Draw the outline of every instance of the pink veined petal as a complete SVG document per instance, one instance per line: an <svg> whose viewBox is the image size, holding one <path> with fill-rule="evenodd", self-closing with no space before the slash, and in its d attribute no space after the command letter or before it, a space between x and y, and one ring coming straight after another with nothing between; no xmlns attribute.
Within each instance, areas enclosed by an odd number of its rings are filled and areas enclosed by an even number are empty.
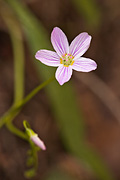
<svg viewBox="0 0 120 180"><path fill-rule="evenodd" d="M29 138L35 143L35 144L43 150L46 150L46 147L43 141L39 138L37 134L33 135Z"/></svg>
<svg viewBox="0 0 120 180"><path fill-rule="evenodd" d="M60 59L56 52L55 52L48 50L41 50L37 51L37 52L35 56L35 58L39 60L44 64L49 66L53 66L56 67L60 65Z"/></svg>
<svg viewBox="0 0 120 180"><path fill-rule="evenodd" d="M61 65L57 68L55 76L60 85L62 85L66 82L70 80L72 73L72 67L71 66L67 67L66 67L62 65Z"/></svg>
<svg viewBox="0 0 120 180"><path fill-rule="evenodd" d="M62 30L60 28L56 27L55 27L52 32L51 35L51 41L54 48L57 53L60 57L65 54L68 53L69 53L69 44L66 36Z"/></svg>
<svg viewBox="0 0 120 180"><path fill-rule="evenodd" d="M92 36L91 38L90 34L89 36L88 33L84 32L80 34L71 42L70 47L70 54L74 56L75 58L73 59L76 59L83 55L87 50L89 48Z"/></svg>
<svg viewBox="0 0 120 180"><path fill-rule="evenodd" d="M76 59L72 66L73 69L77 71L88 72L89 72L96 69L97 67L97 66L96 62L88 58L81 57L78 59Z"/></svg>

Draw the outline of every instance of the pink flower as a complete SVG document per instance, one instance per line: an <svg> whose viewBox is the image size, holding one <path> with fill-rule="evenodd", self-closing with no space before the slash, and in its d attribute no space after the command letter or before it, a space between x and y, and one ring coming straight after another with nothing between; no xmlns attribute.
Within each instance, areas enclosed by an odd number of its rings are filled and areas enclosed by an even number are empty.
<svg viewBox="0 0 120 180"><path fill-rule="evenodd" d="M25 120L23 122L24 127L26 131L26 133L33 143L39 147L40 149L45 150L46 150L46 147L44 143L38 136L39 135L35 133L30 127L29 123Z"/></svg>
<svg viewBox="0 0 120 180"><path fill-rule="evenodd" d="M35 57L43 63L49 66L51 66L58 67L56 71L56 72L55 76L60 85L62 85L66 82L70 80L72 74L72 70L80 71L85 72L89 72L96 69L98 67L97 66L96 62L88 58L81 57L87 50L89 48L91 40L91 36L87 34L89 33L84 32L80 34L71 42L70 47L67 38L63 31L60 28L56 27L55 27L52 32L51 35L51 41L54 48L56 52L55 52L48 50L40 50L36 53Z"/></svg>
<svg viewBox="0 0 120 180"><path fill-rule="evenodd" d="M39 138L37 134L34 133L34 134L30 136L30 139L39 147L43 150L46 150L46 147L43 141Z"/></svg>

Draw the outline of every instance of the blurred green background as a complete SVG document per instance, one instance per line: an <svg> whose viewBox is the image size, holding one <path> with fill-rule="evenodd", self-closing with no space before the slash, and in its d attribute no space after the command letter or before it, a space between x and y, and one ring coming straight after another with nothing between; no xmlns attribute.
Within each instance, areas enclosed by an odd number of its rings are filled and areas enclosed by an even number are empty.
<svg viewBox="0 0 120 180"><path fill-rule="evenodd" d="M56 25L64 31L70 43L75 36L82 32L88 32L92 37L92 42L89 50L85 53L84 57L89 57L97 62L98 68L95 72L87 73L74 72L71 81L62 86L55 81L41 91L24 107L20 113L14 120L15 126L23 130L22 121L25 119L30 123L32 127L44 141L47 147L46 152L39 152L38 156L39 164L37 173L33 179L38 180L91 180L96 179L105 180L120 179L120 128L119 124L120 120L120 114L119 110L120 104L119 100L120 92L120 85L119 81L120 73L120 64L119 60L120 54L120 1L118 0L33 0L0 0L0 115L2 116L9 108L12 104L18 102L34 88L45 80L53 76L55 72L56 68L48 67L37 61L34 57L37 50L42 49L53 49L50 40L50 35L52 30ZM0 130L0 179L10 180L17 179L17 180L26 179L23 172L27 169L26 162L27 157L26 153L29 148L27 143L12 134L3 126Z"/></svg>

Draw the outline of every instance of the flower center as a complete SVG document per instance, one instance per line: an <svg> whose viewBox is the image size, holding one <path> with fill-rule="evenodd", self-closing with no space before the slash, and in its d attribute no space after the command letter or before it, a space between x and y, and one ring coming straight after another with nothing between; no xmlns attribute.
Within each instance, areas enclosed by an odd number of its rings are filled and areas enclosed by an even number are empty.
<svg viewBox="0 0 120 180"><path fill-rule="evenodd" d="M74 61L73 62L74 57L70 54L67 54L63 55L60 59L60 63L64 65L66 67L70 66L68 65L73 65Z"/></svg>

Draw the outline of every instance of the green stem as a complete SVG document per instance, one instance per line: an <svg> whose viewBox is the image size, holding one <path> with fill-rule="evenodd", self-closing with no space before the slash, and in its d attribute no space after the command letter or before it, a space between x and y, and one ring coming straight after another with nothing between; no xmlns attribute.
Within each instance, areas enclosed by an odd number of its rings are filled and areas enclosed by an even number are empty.
<svg viewBox="0 0 120 180"><path fill-rule="evenodd" d="M39 85L34 89L22 100L16 104L11 107L0 120L0 128L6 123L7 123L13 120L21 110L24 105L30 100L42 89L56 78L54 77L53 77L49 79L44 82L43 83Z"/></svg>
<svg viewBox="0 0 120 180"><path fill-rule="evenodd" d="M23 132L17 128L10 122L6 123L6 127L10 130L9 131L21 138L25 140L28 140L28 136Z"/></svg>
<svg viewBox="0 0 120 180"><path fill-rule="evenodd" d="M23 98L24 90L24 50L23 45L22 38L19 36L21 38L19 38L15 36L12 38L13 43L11 44L13 44L14 52L14 72L15 74L14 79L15 77L14 82L14 103L16 103L22 99ZM19 31L19 35L20 35L20 29ZM18 27L17 29L19 29ZM13 28L14 30L14 27Z"/></svg>
<svg viewBox="0 0 120 180"><path fill-rule="evenodd" d="M31 141L29 141L32 151L34 159L34 165L35 171L36 171L38 167L38 163L37 150L35 144Z"/></svg>
<svg viewBox="0 0 120 180"><path fill-rule="evenodd" d="M14 120L14 118L19 112L19 111L15 113L15 109L13 105L0 119L0 128L6 123L4 122L8 122L12 120L13 118Z"/></svg>
<svg viewBox="0 0 120 180"><path fill-rule="evenodd" d="M19 24L17 19L16 18L13 14L11 10L7 5L6 3L2 1L0 7L0 13L8 29L12 43L13 50L14 62L14 75L15 73L14 80L14 103L16 103L22 99L23 98L24 90L24 51L23 40L21 30L21 28Z"/></svg>
<svg viewBox="0 0 120 180"><path fill-rule="evenodd" d="M55 77L54 76L45 81L41 84L36 87L33 91L30 91L32 92L28 94L21 102L22 103L17 106L20 107L21 107L25 104L31 99L33 98L31 97L33 97L42 89L47 85L54 80L55 80Z"/></svg>

